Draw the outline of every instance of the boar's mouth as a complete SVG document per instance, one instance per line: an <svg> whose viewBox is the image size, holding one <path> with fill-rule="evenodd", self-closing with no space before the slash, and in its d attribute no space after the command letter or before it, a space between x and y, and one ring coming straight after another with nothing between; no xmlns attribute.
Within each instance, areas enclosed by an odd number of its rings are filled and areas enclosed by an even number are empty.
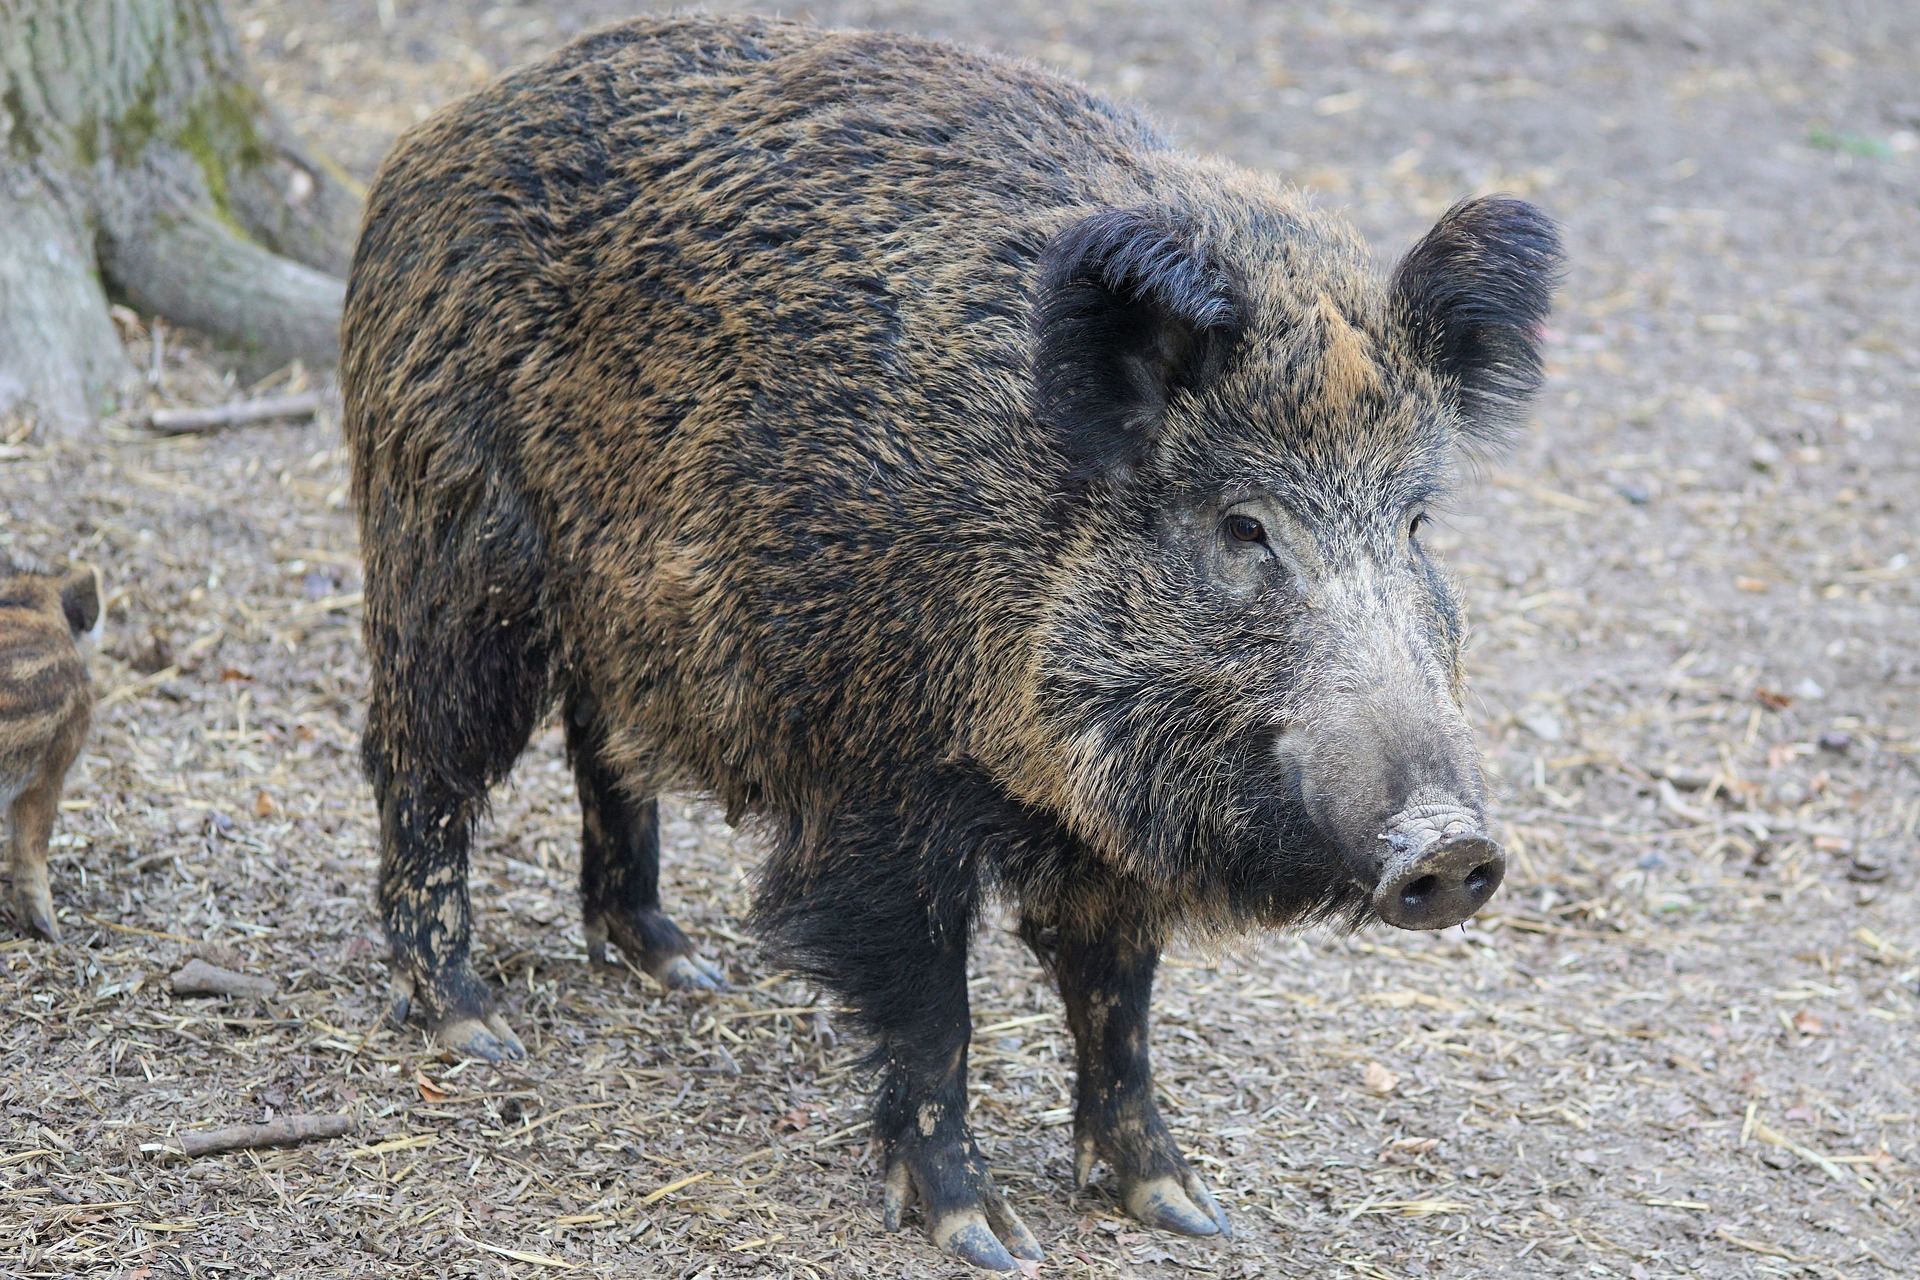
<svg viewBox="0 0 1920 1280"><path fill-rule="evenodd" d="M1471 810L1452 804L1411 805L1389 820L1380 838L1388 847L1372 897L1373 910L1387 924L1418 931L1443 929L1467 920L1488 901L1504 879L1505 857L1500 847L1486 835L1480 817Z"/></svg>

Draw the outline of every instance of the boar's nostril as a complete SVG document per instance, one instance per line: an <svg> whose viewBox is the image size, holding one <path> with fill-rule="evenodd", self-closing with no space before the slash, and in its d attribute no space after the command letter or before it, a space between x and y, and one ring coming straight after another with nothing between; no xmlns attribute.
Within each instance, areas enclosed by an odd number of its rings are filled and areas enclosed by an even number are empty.
<svg viewBox="0 0 1920 1280"><path fill-rule="evenodd" d="M1423 875L1400 891L1401 901L1410 908L1417 908L1427 900L1439 887L1440 883L1437 878L1431 875Z"/></svg>
<svg viewBox="0 0 1920 1280"><path fill-rule="evenodd" d="M1493 894L1504 876L1504 856L1497 845L1480 835L1457 835L1433 841L1417 852L1409 849L1402 860L1386 869L1374 894L1375 911L1384 922L1406 929L1442 929L1470 918Z"/></svg>

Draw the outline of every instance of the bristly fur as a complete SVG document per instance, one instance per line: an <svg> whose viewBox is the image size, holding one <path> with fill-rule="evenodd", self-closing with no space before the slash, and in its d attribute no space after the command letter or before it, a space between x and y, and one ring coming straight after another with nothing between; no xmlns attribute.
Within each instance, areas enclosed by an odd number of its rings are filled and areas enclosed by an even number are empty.
<svg viewBox="0 0 1920 1280"><path fill-rule="evenodd" d="M1500 446L1520 423L1542 380L1541 334L1562 269L1563 257L1558 233L1550 220L1533 206L1512 198L1486 197L1461 201L1406 255L1394 273L1391 289L1418 347L1450 383L1467 433L1478 443Z"/></svg>
<svg viewBox="0 0 1920 1280"><path fill-rule="evenodd" d="M93 689L79 642L97 628L101 610L97 577L91 568L60 577L34 574L0 577L0 812L8 816L14 914L20 925L46 937L58 936L47 875L48 843L66 774L82 747L90 722Z"/></svg>
<svg viewBox="0 0 1920 1280"><path fill-rule="evenodd" d="M366 567L369 704L364 752L381 817L380 906L399 993L463 1049L498 1056L516 1049L473 968L466 876L472 823L552 702L563 701L583 809L583 901L590 949L611 940L660 975L694 962L657 898L657 794L695 790L770 833L756 916L782 954L847 1000L885 1071L877 1129L895 1174L939 1215L997 1203L965 1125L966 953L987 893L1004 892L1066 999L1083 1060L1075 1142L1131 1185L1190 1174L1153 1108L1143 1022L1159 947L1172 935L1367 916L1382 811L1423 785L1478 807L1482 787L1459 697L1460 601L1413 534L1416 512L1442 492L1461 433L1509 421L1533 384L1554 244L1546 221L1513 202L1462 206L1382 288L1355 234L1268 179L1173 151L1147 122L1039 69L928 41L751 19L669 18L603 30L447 109L400 140L373 186L347 294L341 378ZM1226 539L1225 513L1251 502L1274 542ZM1311 731L1310 770L1279 750Z"/></svg>

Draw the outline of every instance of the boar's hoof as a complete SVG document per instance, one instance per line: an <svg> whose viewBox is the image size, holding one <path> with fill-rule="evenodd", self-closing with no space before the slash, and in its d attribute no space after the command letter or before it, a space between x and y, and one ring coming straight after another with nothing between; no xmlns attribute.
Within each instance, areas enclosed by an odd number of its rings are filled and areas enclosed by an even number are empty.
<svg viewBox="0 0 1920 1280"><path fill-rule="evenodd" d="M460 1057L483 1060L496 1065L506 1061L517 1061L526 1058L526 1050L517 1036L498 1013L489 1013L483 1017L465 1016L451 1017L440 1022L433 1028L433 1038L442 1048Z"/></svg>
<svg viewBox="0 0 1920 1280"><path fill-rule="evenodd" d="M61 934L54 912L49 887L43 882L38 884L22 883L16 887L14 906L17 919L23 929L53 942L60 942Z"/></svg>
<svg viewBox="0 0 1920 1280"><path fill-rule="evenodd" d="M1124 1190L1123 1200L1127 1212L1145 1225L1185 1235L1232 1237L1231 1229L1224 1213L1211 1193L1190 1169L1179 1175L1163 1175L1140 1180Z"/></svg>
<svg viewBox="0 0 1920 1280"><path fill-rule="evenodd" d="M711 991L723 991L729 989L729 983L718 967L697 954L671 956L662 963L647 970L652 977L668 990Z"/></svg>
<svg viewBox="0 0 1920 1280"><path fill-rule="evenodd" d="M724 991L730 987L722 969L700 956L682 931L662 912L648 910L632 921L611 913L590 920L584 925L589 963L599 968L608 965L607 945L609 940L664 988L671 991Z"/></svg>
<svg viewBox="0 0 1920 1280"><path fill-rule="evenodd" d="M979 1179L980 1186L965 1188L935 1188L931 1196L922 1193L920 1179L907 1159L896 1158L889 1168L885 1188L883 1219L887 1231L900 1230L905 1209L917 1200L928 1202L927 1229L930 1240L945 1252L978 1268L1036 1274L1044 1255L1037 1240L989 1180ZM945 1201L945 1207L936 1211L931 1205Z"/></svg>
<svg viewBox="0 0 1920 1280"><path fill-rule="evenodd" d="M419 1011L429 1023L431 1037L440 1048L461 1057L483 1060L494 1064L526 1058L525 1047L499 1013L471 1007L449 1009L443 1013L436 1013L428 999ZM395 1029L404 1027L415 1008L416 982L396 975L389 990L386 1020ZM478 986L469 971L466 975L469 984Z"/></svg>

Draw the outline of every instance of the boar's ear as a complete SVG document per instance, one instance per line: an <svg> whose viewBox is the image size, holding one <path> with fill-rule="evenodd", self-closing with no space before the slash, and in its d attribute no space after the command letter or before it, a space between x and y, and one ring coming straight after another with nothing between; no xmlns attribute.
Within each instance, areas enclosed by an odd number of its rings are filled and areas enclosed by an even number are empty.
<svg viewBox="0 0 1920 1280"><path fill-rule="evenodd" d="M1076 482L1102 474L1122 474L1139 464L1157 440L1167 403L1177 390L1198 391L1219 375L1245 326L1240 299L1227 273L1166 216L1143 210L1115 209L1095 213L1060 232L1044 252L1038 279L1034 367L1036 413L1074 467Z"/></svg>
<svg viewBox="0 0 1920 1280"><path fill-rule="evenodd" d="M89 567L80 569L67 575L60 584L59 594L63 613L71 631L77 636L93 632L99 620L101 608L97 570Z"/></svg>
<svg viewBox="0 0 1920 1280"><path fill-rule="evenodd" d="M1396 267L1391 284L1393 299L1420 355L1445 380L1470 436L1495 443L1518 424L1542 379L1541 339L1562 262L1559 238L1552 221L1530 204L1504 196L1466 200L1454 206Z"/></svg>

